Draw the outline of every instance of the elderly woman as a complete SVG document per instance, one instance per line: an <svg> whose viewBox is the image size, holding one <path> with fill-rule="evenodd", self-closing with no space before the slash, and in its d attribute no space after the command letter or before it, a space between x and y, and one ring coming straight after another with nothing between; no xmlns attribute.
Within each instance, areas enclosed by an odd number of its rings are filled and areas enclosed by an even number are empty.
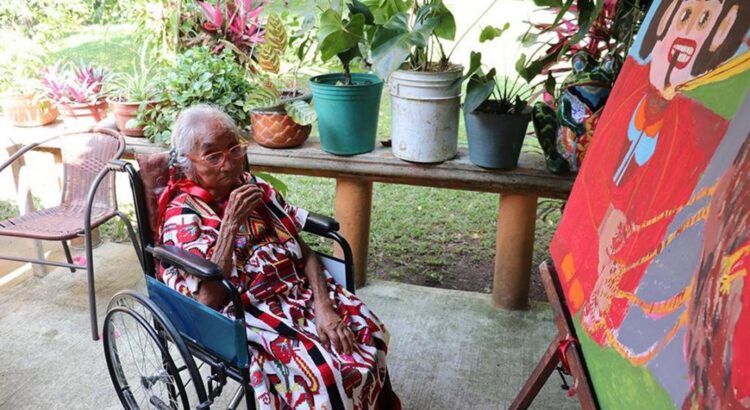
<svg viewBox="0 0 750 410"><path fill-rule="evenodd" d="M256 400L262 409L290 408L299 409L380 409L400 408L399 400L389 387L386 366L388 334L383 324L361 301L334 282L318 261L315 254L299 235L308 213L304 210L288 204L271 185L242 171L246 147L239 138L239 130L231 118L219 109L204 104L182 111L173 129L173 145L176 155L176 170L159 202L163 210L160 235L162 244L175 245L207 258L222 268L225 276L237 287L246 306L248 348L252 359L250 370ZM228 315L228 294L218 283L199 280L172 267L160 269L160 279L170 287Z"/></svg>

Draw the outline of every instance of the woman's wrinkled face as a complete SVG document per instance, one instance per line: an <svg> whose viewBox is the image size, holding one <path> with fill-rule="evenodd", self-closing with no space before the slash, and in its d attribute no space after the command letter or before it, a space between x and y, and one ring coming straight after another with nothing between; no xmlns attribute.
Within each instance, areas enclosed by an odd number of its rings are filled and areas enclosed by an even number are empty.
<svg viewBox="0 0 750 410"><path fill-rule="evenodd" d="M236 148L240 143L236 135L229 131L223 132L207 133L197 139L196 143L188 156L192 161L193 166L192 177L196 182L211 193L217 201L226 198L233 189L240 185L243 166L242 158L237 159L229 155L232 148ZM220 158L217 165L216 158Z"/></svg>

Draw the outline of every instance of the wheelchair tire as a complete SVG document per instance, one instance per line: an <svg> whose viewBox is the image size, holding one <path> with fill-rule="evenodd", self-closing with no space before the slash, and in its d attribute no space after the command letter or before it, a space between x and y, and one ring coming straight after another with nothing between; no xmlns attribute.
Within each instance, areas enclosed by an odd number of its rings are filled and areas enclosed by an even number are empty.
<svg viewBox="0 0 750 410"><path fill-rule="evenodd" d="M199 371L181 336L159 308L151 300L140 294L130 291L124 291L115 295L110 302L104 324L103 339L106 360L111 379L123 407L127 409L144 409L148 408L163 409L192 409L208 401Z"/></svg>

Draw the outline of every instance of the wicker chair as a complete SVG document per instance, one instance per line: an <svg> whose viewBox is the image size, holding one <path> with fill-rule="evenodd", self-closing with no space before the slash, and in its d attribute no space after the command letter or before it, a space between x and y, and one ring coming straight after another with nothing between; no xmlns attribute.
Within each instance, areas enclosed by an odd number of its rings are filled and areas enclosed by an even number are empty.
<svg viewBox="0 0 750 410"><path fill-rule="evenodd" d="M46 141L26 145L15 153L4 163L0 165L0 172L21 158L26 152L42 145L46 145L55 139L61 139L60 144L63 161L63 176L62 198L59 205L35 211L21 216L0 221L0 236L8 236L51 241L61 241L66 258L67 263L43 259L33 259L7 255L0 255L0 259L34 263L68 268L73 272L80 268L87 271L90 316L92 336L94 340L99 340L95 298L94 275L91 231L116 215L125 223L131 241L135 244L135 234L127 217L118 210L115 191L115 173L111 171L112 163L121 157L125 148L125 141L119 133L106 128L93 128L88 131L62 135ZM81 236L85 238L85 265L74 263L67 241Z"/></svg>

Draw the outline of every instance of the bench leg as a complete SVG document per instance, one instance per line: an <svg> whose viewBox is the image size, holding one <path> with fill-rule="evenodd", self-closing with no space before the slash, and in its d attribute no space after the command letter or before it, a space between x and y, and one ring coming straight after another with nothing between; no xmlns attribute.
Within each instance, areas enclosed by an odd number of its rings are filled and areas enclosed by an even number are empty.
<svg viewBox="0 0 750 410"><path fill-rule="evenodd" d="M512 310L528 308L528 299L535 230L537 202L537 197L532 195L510 194L502 194L500 202L497 227L495 263L492 296L493 306Z"/></svg>
<svg viewBox="0 0 750 410"><path fill-rule="evenodd" d="M369 244L369 232L371 216L372 194L372 182L358 179L338 178L336 184L335 217L339 222L341 227L340 232L347 240L351 246L354 260L355 288L365 286ZM343 254L337 245L334 248L334 256L343 258Z"/></svg>

